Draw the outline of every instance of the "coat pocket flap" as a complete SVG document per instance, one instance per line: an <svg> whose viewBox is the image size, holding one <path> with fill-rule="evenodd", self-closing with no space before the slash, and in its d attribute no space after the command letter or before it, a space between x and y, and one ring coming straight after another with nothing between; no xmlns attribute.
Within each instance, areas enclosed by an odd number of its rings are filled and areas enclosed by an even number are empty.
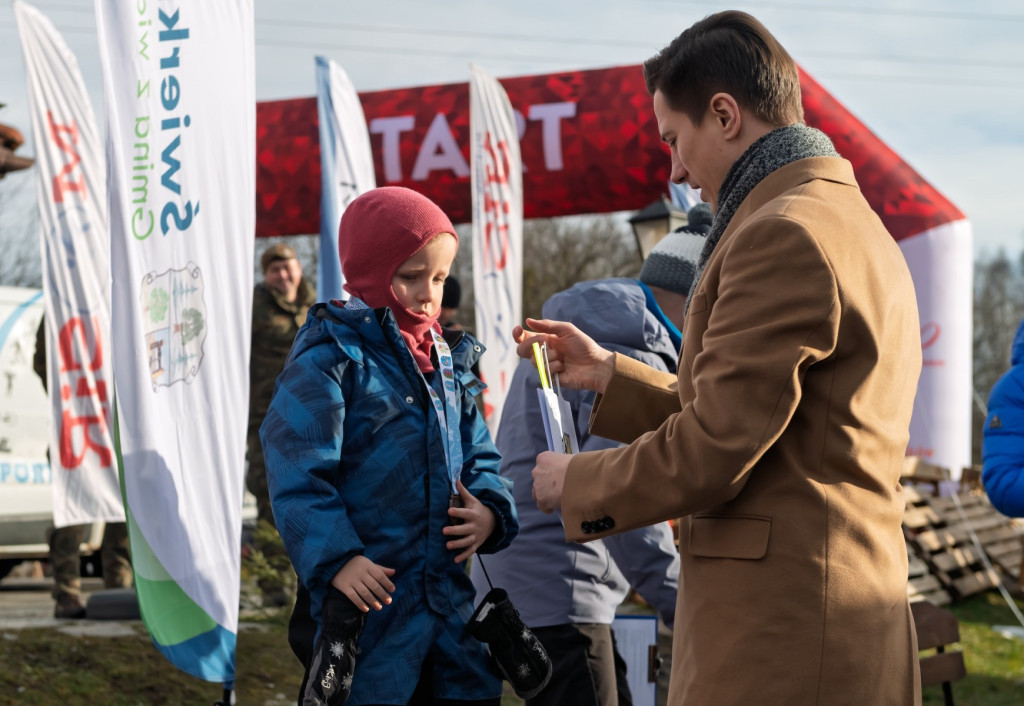
<svg viewBox="0 0 1024 706"><path fill-rule="evenodd" d="M772 522L771 518L755 516L697 516L692 518L690 525L688 548L691 555L705 557L755 560L763 558L767 552Z"/></svg>

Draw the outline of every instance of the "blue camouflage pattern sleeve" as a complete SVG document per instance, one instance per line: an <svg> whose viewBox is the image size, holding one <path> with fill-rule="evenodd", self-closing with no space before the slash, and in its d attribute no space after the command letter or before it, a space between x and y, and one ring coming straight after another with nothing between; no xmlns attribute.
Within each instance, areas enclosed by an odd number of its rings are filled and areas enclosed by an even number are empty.
<svg viewBox="0 0 1024 706"><path fill-rule="evenodd" d="M511 490L512 481L498 475L501 463L501 457L472 395L466 390L465 377L474 375L468 372L463 375L460 429L464 456L461 479L467 490L492 511L496 519L495 531L478 549L479 554L494 553L508 546L518 533L519 527L517 511Z"/></svg>
<svg viewBox="0 0 1024 706"><path fill-rule="evenodd" d="M287 552L301 581L313 592L324 588L347 561L363 552L364 546L350 521L345 501L338 490L346 404L342 384L345 367L352 364L335 345L316 345L293 353L280 376L263 424L260 431L274 516Z"/></svg>

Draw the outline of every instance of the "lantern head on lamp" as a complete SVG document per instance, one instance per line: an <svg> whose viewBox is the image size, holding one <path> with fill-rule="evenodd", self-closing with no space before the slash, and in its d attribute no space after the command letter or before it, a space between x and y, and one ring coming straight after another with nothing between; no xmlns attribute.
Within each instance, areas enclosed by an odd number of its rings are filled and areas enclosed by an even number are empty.
<svg viewBox="0 0 1024 706"><path fill-rule="evenodd" d="M22 134L12 126L0 124L0 179L6 174L15 171L26 169L34 164L32 159L13 154L24 142ZM0 103L0 108L4 108L4 104Z"/></svg>
<svg viewBox="0 0 1024 706"><path fill-rule="evenodd" d="M687 224L687 217L685 212L678 209L663 195L660 199L642 209L629 219L637 244L641 259L645 260L648 254L655 245L669 233L678 228Z"/></svg>

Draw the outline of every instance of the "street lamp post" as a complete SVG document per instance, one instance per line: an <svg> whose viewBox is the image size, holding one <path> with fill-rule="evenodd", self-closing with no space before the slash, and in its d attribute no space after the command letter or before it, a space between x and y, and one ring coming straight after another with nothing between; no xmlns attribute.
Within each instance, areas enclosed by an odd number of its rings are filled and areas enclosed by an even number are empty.
<svg viewBox="0 0 1024 706"><path fill-rule="evenodd" d="M15 155L14 152L23 144L24 139L19 131L8 125L0 124L0 179L7 173L28 168L34 163L32 159Z"/></svg>
<svg viewBox="0 0 1024 706"><path fill-rule="evenodd" d="M678 209L663 195L660 199L642 209L629 219L634 234L641 259L645 260L648 254L655 245L669 233L678 228L687 224L687 217L685 212Z"/></svg>

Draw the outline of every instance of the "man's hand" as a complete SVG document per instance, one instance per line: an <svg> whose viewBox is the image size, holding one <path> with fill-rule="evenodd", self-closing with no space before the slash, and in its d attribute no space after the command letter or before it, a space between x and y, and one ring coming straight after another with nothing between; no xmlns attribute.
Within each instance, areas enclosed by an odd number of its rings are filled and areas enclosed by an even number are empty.
<svg viewBox="0 0 1024 706"><path fill-rule="evenodd" d="M376 610L381 610L383 606L391 603L390 593L394 592L395 588L389 578L395 574L395 570L378 565L363 555L357 555L348 561L331 580L331 584L348 597L355 606L364 612L368 612L371 606Z"/></svg>
<svg viewBox="0 0 1024 706"><path fill-rule="evenodd" d="M563 487L567 469L572 456L550 452L543 452L537 456L536 465L532 472L533 480L533 497L537 504L538 508L547 514L561 509Z"/></svg>
<svg viewBox="0 0 1024 706"><path fill-rule="evenodd" d="M455 562L459 563L468 559L490 536L496 527L496 519L492 510L471 494L459 480L456 484L463 508L450 507L448 511L449 516L461 520L460 524L446 526L442 531L445 535L455 537L446 543L446 548L451 551L463 549L455 558Z"/></svg>
<svg viewBox="0 0 1024 706"><path fill-rule="evenodd" d="M518 325L513 329L513 338L518 343L517 353L521 358L533 359L532 342L542 343L546 341L548 346L548 356L551 372L559 374L559 382L566 387L604 392L614 372L614 354L602 348L591 338L570 323L558 321L526 319L531 332Z"/></svg>

